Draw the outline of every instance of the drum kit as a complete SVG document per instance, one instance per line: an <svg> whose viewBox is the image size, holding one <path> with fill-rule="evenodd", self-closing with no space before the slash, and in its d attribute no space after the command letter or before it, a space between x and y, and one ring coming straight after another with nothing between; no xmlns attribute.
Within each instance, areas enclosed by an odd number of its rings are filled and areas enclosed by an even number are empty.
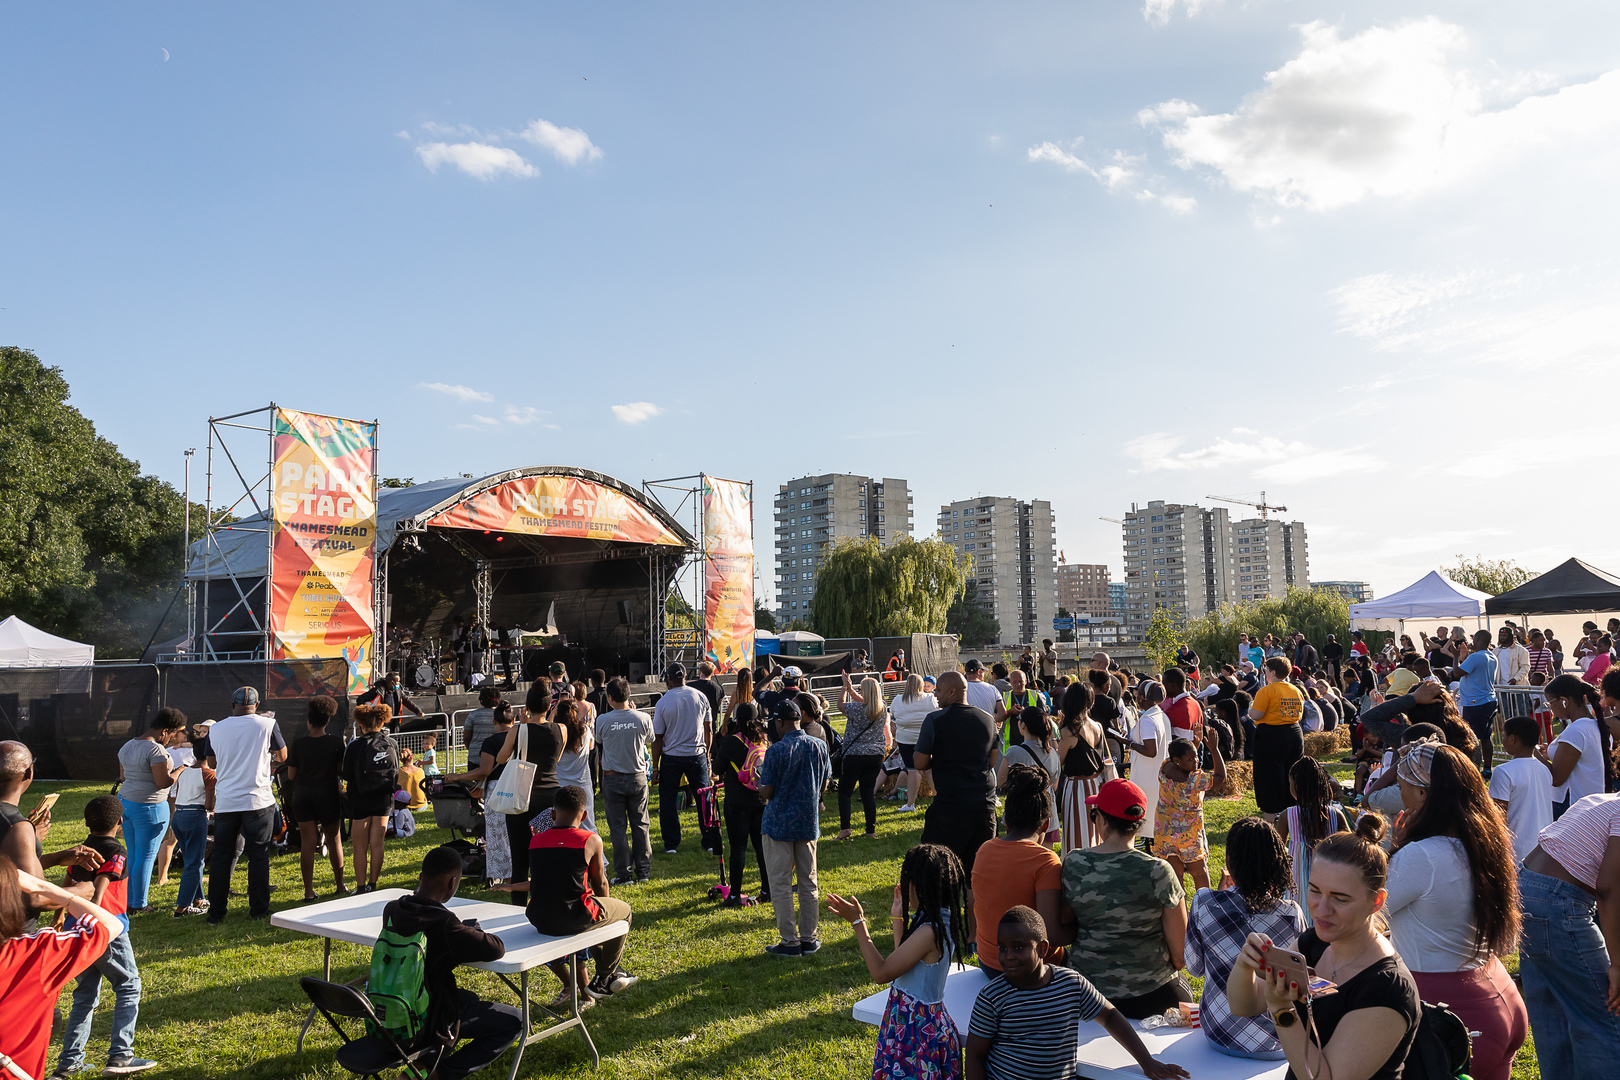
<svg viewBox="0 0 1620 1080"><path fill-rule="evenodd" d="M390 643L390 669L400 671L403 684L414 690L437 690L456 681L456 658L454 654L444 652L439 639L429 639L419 642L408 637L397 643Z"/></svg>

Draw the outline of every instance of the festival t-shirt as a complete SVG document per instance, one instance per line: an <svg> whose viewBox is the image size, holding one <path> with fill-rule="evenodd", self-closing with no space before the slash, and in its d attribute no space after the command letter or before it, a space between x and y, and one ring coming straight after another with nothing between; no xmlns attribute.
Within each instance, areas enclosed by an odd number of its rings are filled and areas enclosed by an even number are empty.
<svg viewBox="0 0 1620 1080"><path fill-rule="evenodd" d="M986 1080L1053 1080L1077 1075L1079 1022L1095 1020L1108 1006L1107 1000L1085 977L1070 969L1050 967L1050 981L1043 987L1027 990L1014 987L999 975L981 989L970 1016L969 1034L991 1041L986 1061Z"/></svg>
<svg viewBox="0 0 1620 1080"><path fill-rule="evenodd" d="M1076 936L1068 951L1069 965L1086 976L1106 998L1127 998L1143 995L1170 982L1176 975L1162 921L1162 910L1182 903L1185 891L1167 862L1141 851L1105 852L1092 848L1072 850L1064 861L1062 876L1064 899L1077 915Z"/></svg>
<svg viewBox="0 0 1620 1080"><path fill-rule="evenodd" d="M96 851L104 861L93 871L70 865L67 879L73 883L92 882L104 876L110 880L99 904L104 910L119 917L127 931L129 924L127 913L128 874L128 859L125 847L117 838L109 836L89 836L83 841L84 845Z"/></svg>
<svg viewBox="0 0 1620 1080"><path fill-rule="evenodd" d="M1263 714L1255 723L1262 725L1281 726L1300 722L1303 712L1303 696L1297 688L1285 681L1274 681L1261 688L1254 698L1253 709Z"/></svg>
<svg viewBox="0 0 1620 1080"><path fill-rule="evenodd" d="M28 1076L45 1077L46 1060L56 1002L62 986L94 964L107 948L112 937L102 921L92 919L63 929L42 929L0 942L0 1052L7 1054Z"/></svg>

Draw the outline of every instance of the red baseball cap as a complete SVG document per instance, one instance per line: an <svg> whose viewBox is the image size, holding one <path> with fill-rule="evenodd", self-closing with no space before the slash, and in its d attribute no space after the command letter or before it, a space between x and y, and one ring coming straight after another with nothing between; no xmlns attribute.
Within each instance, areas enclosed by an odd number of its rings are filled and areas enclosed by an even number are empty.
<svg viewBox="0 0 1620 1080"><path fill-rule="evenodd" d="M1096 795L1086 797L1085 806L1098 808L1110 816L1133 822L1141 821L1145 818L1147 810L1147 798L1141 788L1128 779L1114 779L1103 784Z"/></svg>

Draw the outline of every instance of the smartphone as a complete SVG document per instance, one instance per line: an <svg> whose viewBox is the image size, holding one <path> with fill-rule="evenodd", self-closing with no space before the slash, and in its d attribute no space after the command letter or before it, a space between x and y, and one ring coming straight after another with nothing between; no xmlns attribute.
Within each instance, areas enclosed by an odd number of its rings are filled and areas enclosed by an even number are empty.
<svg viewBox="0 0 1620 1080"><path fill-rule="evenodd" d="M1306 988L1308 997L1315 997L1336 991L1336 986L1328 980L1315 975L1309 967L1304 956L1300 953L1274 947L1266 951L1267 960L1276 971L1286 974L1290 981Z"/></svg>
<svg viewBox="0 0 1620 1080"><path fill-rule="evenodd" d="M44 795L28 816L28 820L32 823L36 823L41 820L49 813L60 798L60 793L50 793Z"/></svg>

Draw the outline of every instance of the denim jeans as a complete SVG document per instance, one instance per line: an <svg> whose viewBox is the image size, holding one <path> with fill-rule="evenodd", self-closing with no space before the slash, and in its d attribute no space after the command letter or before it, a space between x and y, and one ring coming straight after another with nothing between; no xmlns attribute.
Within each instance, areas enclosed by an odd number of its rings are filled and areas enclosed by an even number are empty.
<svg viewBox="0 0 1620 1080"><path fill-rule="evenodd" d="M137 803L121 799L123 810L123 824L124 840L128 855L128 886L127 901L129 910L138 910L147 906L151 879L158 852L169 824L169 808L166 799L155 803Z"/></svg>
<svg viewBox="0 0 1620 1080"><path fill-rule="evenodd" d="M1518 873L1522 926L1519 949L1523 994L1542 1076L1584 1080L1612 1077L1620 1052L1620 1019L1606 1010L1608 953L1596 920L1596 898L1575 885L1519 867Z"/></svg>
<svg viewBox="0 0 1620 1080"><path fill-rule="evenodd" d="M1497 704L1493 701L1477 705L1466 705L1461 707L1461 716L1474 732L1479 742L1478 757L1482 775L1488 779L1492 773L1494 748L1493 743L1493 722L1498 710Z"/></svg>
<svg viewBox="0 0 1620 1080"><path fill-rule="evenodd" d="M176 909L192 907L203 898L202 873L207 841L207 810L202 806L176 808L172 823L183 865L176 904Z"/></svg>
<svg viewBox="0 0 1620 1080"><path fill-rule="evenodd" d="M682 839L678 795L683 784L690 782L694 795L697 788L707 786L711 783L706 755L688 756L677 756L665 754L659 762L660 816L662 839L665 850L678 850Z"/></svg>
<svg viewBox="0 0 1620 1080"><path fill-rule="evenodd" d="M82 1063L95 1009L99 1001L101 979L105 977L113 989L115 999L110 1037L109 1062L132 1056L134 1032L137 1022L142 986L129 934L127 930L111 941L106 951L90 968L79 975L72 996L72 1004L63 1034L63 1045L57 1067L58 1072L74 1072Z"/></svg>

